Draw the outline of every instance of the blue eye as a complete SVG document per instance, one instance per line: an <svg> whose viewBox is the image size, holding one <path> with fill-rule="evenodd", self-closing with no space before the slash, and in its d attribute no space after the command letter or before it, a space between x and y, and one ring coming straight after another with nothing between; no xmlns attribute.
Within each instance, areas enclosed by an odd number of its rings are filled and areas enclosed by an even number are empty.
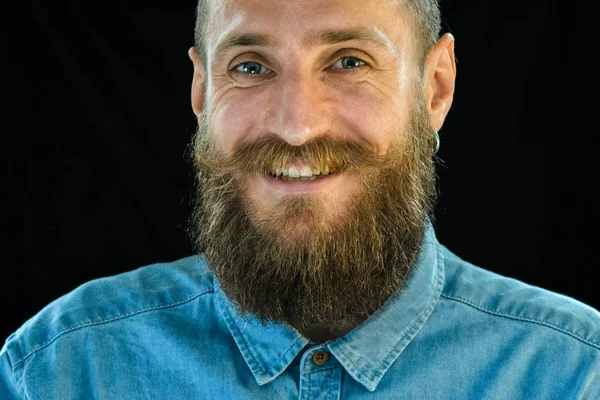
<svg viewBox="0 0 600 400"><path fill-rule="evenodd" d="M347 57L343 57L336 62L332 67L332 68L337 69L352 69L365 65L365 62L355 57L349 56L345 56Z"/></svg>
<svg viewBox="0 0 600 400"><path fill-rule="evenodd" d="M235 71L246 74L253 75L259 75L268 73L270 70L261 64L257 62L245 62L238 65L235 69Z"/></svg>

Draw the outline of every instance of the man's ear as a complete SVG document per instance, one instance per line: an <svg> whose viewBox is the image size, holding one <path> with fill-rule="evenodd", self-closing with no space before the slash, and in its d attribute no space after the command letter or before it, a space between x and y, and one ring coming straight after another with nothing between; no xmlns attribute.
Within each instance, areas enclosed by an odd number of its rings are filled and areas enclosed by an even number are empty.
<svg viewBox="0 0 600 400"><path fill-rule="evenodd" d="M204 105L204 98L205 72L204 67L195 48L196 47L191 47L188 52L189 57L193 63L194 69L192 85L191 91L191 95L192 109L196 116L199 116L203 109Z"/></svg>
<svg viewBox="0 0 600 400"><path fill-rule="evenodd" d="M450 34L446 32L438 41L430 53L427 60L425 72L425 99L429 114L432 127L438 132L443 124L452 103L455 86L456 72L456 67L454 51L454 37Z"/></svg>

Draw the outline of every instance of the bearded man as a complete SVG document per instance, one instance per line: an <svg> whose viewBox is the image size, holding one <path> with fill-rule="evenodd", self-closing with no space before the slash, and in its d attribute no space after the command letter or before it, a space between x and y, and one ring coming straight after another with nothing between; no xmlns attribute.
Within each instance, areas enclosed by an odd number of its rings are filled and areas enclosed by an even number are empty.
<svg viewBox="0 0 600 400"><path fill-rule="evenodd" d="M600 315L595 309L566 297L488 272L463 261L437 242L431 221L435 194L434 156L440 143L437 135L451 106L456 74L453 35L440 35L440 18L437 0L200 0L195 44L188 54L193 62L192 107L199 120L191 148L198 175L198 201L193 219L198 255L91 282L47 306L8 339L0 354L0 398L5 399L305 399L396 398L419 399L600 399Z"/></svg>

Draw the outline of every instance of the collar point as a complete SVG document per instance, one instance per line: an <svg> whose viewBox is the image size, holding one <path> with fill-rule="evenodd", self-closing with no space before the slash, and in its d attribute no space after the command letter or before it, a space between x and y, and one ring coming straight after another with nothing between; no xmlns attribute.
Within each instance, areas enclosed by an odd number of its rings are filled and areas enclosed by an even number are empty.
<svg viewBox="0 0 600 400"><path fill-rule="evenodd" d="M374 392L377 388L379 381L379 380L375 381L371 381L361 382L366 389L370 392Z"/></svg>

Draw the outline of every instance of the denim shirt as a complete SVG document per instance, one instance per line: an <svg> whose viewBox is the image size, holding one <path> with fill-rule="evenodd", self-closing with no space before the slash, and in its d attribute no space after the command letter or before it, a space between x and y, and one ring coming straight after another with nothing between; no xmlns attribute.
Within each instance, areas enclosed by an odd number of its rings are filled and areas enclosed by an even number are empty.
<svg viewBox="0 0 600 400"><path fill-rule="evenodd" d="M91 281L51 303L10 336L0 352L0 400L19 399L351 399L600 399L600 313L573 299L494 274L463 261L437 242L431 226L425 237L417 263L403 291L389 300L381 310L346 335L325 343L314 343L290 327L279 323L260 324L257 320L238 315L210 272L203 257L193 256L170 263L151 265L116 276Z"/></svg>

